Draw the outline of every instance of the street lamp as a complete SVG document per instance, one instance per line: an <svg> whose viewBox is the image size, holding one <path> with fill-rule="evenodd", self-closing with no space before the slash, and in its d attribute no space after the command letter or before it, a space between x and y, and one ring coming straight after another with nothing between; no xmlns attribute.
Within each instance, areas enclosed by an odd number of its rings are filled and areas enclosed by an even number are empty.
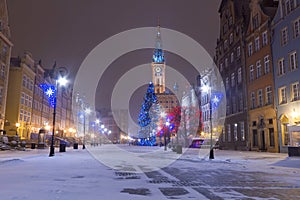
<svg viewBox="0 0 300 200"><path fill-rule="evenodd" d="M213 140L212 137L213 136L212 117L212 108L211 95L212 97L211 91L211 87L210 87L206 84L202 87L202 91L208 95L209 110L210 130L210 150L209 159L214 159Z"/></svg>
<svg viewBox="0 0 300 200"><path fill-rule="evenodd" d="M60 76L56 81L55 79L55 87L54 89L55 91L48 90L48 93L46 90L46 94L50 96L49 97L54 93L53 112L53 123L52 132L51 143L49 157L55 156L54 155L54 142L55 124L56 110L57 98L58 86L65 86L68 81L65 77Z"/></svg>
<svg viewBox="0 0 300 200"><path fill-rule="evenodd" d="M84 116L83 121L84 119L83 126L83 134L84 132L83 141L83 145L82 149L85 149L85 131L86 119L86 115L90 114L91 111L90 108L86 108L84 111L84 115L83 118Z"/></svg>
<svg viewBox="0 0 300 200"><path fill-rule="evenodd" d="M167 146L166 135L168 132L169 135L169 129L170 123L168 120L165 124L167 128L166 127L167 131L166 129L167 132L167 133L165 132L164 133L164 150L166 151L167 150Z"/></svg>

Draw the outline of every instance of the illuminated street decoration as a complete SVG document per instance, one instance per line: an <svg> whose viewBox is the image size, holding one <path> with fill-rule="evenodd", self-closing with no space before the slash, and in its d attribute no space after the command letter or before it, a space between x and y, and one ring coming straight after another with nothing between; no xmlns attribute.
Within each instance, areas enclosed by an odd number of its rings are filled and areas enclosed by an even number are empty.
<svg viewBox="0 0 300 200"><path fill-rule="evenodd" d="M212 110L216 110L218 108L223 97L223 94L220 92L214 92L212 95L211 100Z"/></svg>
<svg viewBox="0 0 300 200"><path fill-rule="evenodd" d="M152 104L157 102L157 98L154 92L154 86L152 82L150 82L146 93L144 97L144 101L141 108L138 120L139 125L142 127L144 127L150 124L151 121L150 114L149 112L152 105Z"/></svg>
<svg viewBox="0 0 300 200"><path fill-rule="evenodd" d="M47 95L48 101L50 105L50 106L54 108L54 107L56 103L56 89L54 85L42 84L40 84L40 86L43 90L43 92Z"/></svg>

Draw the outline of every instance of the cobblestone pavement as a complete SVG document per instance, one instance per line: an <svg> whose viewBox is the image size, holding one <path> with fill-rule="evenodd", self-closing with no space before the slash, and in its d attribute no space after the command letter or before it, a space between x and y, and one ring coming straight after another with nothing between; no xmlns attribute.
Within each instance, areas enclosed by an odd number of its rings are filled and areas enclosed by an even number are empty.
<svg viewBox="0 0 300 200"><path fill-rule="evenodd" d="M131 146L121 146L122 150L128 153L132 152L139 153L144 157L147 152L155 150L157 154L161 153L164 155L155 157L151 156L151 162L160 162L175 156L176 160L163 168L159 169L154 165L150 167L147 163L124 160L120 156L116 162L113 158L116 153L110 146L103 145L98 147L88 147L86 151L69 149L64 153L56 153L55 157L48 158L48 149L44 150L20 152L13 151L7 152L0 152L0 174L2 182L6 182L2 186L0 199L40 199L40 195L45 199L119 199L127 199L131 200L140 199L209 199L217 200L222 199L243 199L248 200L265 199L276 200L274 199L287 200L300 199L300 158L288 158L287 155L256 152L222 151L215 151L215 160L209 160L206 155L207 151L200 151L193 149L186 151L182 156L178 157L171 150L159 152L155 149ZM114 161L113 168L106 166L97 159L98 153Z"/></svg>

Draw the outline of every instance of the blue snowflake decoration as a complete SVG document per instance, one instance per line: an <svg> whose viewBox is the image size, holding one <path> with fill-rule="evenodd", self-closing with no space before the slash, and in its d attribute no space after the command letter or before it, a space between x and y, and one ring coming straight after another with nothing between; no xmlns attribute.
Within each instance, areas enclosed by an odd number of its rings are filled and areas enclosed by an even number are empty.
<svg viewBox="0 0 300 200"><path fill-rule="evenodd" d="M44 94L47 96L48 100L49 103L51 107L54 107L56 104L56 91L57 93L55 86L53 85L44 84L40 84L40 86L43 90Z"/></svg>
<svg viewBox="0 0 300 200"><path fill-rule="evenodd" d="M223 97L223 93L219 92L214 92L213 94L212 92L211 100L212 110L216 110L218 108Z"/></svg>

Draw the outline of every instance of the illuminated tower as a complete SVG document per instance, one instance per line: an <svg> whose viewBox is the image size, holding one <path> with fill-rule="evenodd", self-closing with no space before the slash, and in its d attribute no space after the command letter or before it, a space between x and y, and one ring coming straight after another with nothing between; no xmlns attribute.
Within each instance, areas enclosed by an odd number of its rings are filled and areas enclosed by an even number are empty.
<svg viewBox="0 0 300 200"><path fill-rule="evenodd" d="M152 63L151 62L152 72L152 81L154 85L155 89L154 88L155 93L160 94L164 93L165 91L165 62L164 53L162 49L162 45L161 36L160 27L158 24L157 31L155 47L153 54Z"/></svg>

